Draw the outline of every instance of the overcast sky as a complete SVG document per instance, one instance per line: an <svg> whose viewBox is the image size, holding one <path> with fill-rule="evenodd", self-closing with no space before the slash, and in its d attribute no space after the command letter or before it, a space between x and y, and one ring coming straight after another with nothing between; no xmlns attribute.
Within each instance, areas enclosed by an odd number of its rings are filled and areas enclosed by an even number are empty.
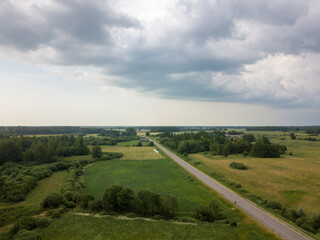
<svg viewBox="0 0 320 240"><path fill-rule="evenodd" d="M320 123L320 0L216 0L183 0L179 1L123 0L110 1L94 0L23 0L0 0L0 125L315 125Z"/></svg>

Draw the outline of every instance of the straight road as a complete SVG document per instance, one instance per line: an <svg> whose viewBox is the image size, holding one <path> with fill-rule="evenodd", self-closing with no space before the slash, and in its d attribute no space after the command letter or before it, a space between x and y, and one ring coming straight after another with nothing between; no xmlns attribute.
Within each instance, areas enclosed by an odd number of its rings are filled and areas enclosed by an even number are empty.
<svg viewBox="0 0 320 240"><path fill-rule="evenodd" d="M196 177L201 181L212 189L224 196L224 197L259 221L274 232L280 236L285 239L292 240L309 240L313 238L311 238L305 235L298 230L291 227L284 223L278 218L262 209L253 203L245 199L213 179L191 165L186 162L170 151L158 143L151 139L149 139L154 142L154 144L171 158L178 164L187 171Z"/></svg>

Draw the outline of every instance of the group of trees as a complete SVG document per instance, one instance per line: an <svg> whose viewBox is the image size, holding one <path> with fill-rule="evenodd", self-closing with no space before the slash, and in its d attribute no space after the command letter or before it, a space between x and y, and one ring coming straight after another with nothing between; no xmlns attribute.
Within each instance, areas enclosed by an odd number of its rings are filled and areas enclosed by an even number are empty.
<svg viewBox="0 0 320 240"><path fill-rule="evenodd" d="M102 202L103 207L107 210L117 212L134 212L140 215L144 216L148 216L161 215L167 218L171 218L175 216L178 208L178 203L176 198L172 196L162 196L156 193L152 192L148 190L141 190L135 194L130 188L124 187L118 185L114 185L106 189Z"/></svg>
<svg viewBox="0 0 320 240"><path fill-rule="evenodd" d="M90 153L88 146L84 142L83 137L81 136L76 137L72 135L65 135L61 136L39 137L27 137L21 136L17 137L3 138L0 139L0 165L6 162L18 162L25 161L23 162L46 163L51 163L57 161L57 157L62 157L74 155L86 155Z"/></svg>
<svg viewBox="0 0 320 240"><path fill-rule="evenodd" d="M73 164L68 161L60 161L55 163L32 166L24 166L16 164L12 162L8 162L1 166L0 171L0 201L7 202L17 202L23 200L28 192L32 190L40 179L51 176L52 173L61 170L67 169Z"/></svg>
<svg viewBox="0 0 320 240"><path fill-rule="evenodd" d="M99 137L90 136L86 138L85 139L85 143L89 145L115 145L120 142L125 142L133 140L137 140L140 138L137 136L121 136L121 135L119 136Z"/></svg>
<svg viewBox="0 0 320 240"><path fill-rule="evenodd" d="M273 200L265 200L261 203L263 204L267 207L274 210L279 213L284 217L295 223L300 227L308 231L315 233L320 229L320 214L313 214L310 218L306 213L301 206L297 210L289 208L282 207L281 203L278 202Z"/></svg>
<svg viewBox="0 0 320 240"><path fill-rule="evenodd" d="M102 130L104 129L101 128L87 127L81 127L61 126L39 127L40 126L34 127L26 127L19 126L15 127L0 127L0 134L17 135L30 135L51 134L94 134L98 133Z"/></svg>
<svg viewBox="0 0 320 240"><path fill-rule="evenodd" d="M129 188L118 185L114 185L107 188L105 192L102 200L94 200L94 197L90 195L79 194L69 190L67 191L63 190L63 195L57 196L59 195L49 196L44 200L43 205L44 206L53 208L60 204L64 204L69 201L73 201L75 203L79 203L82 208L89 209L96 212L103 211L122 213L129 213L131 212L143 216L151 216L160 215L166 218L174 218L178 209L178 203L176 198L168 195L162 196L154 192L147 190L142 190L136 193Z"/></svg>
<svg viewBox="0 0 320 240"><path fill-rule="evenodd" d="M200 152L209 151L214 155L222 155L227 156L230 154L242 154L246 155L250 154L255 157L278 157L286 151L286 146L273 144L265 137L259 138L257 141L252 134L245 135L241 138L230 138L225 136L225 132L221 131L206 132L202 131L201 132L191 133L177 134L175 135L169 132L166 132L160 135L160 143L161 143L171 148L176 150L182 154L187 154ZM255 141L257 142L255 144L251 143Z"/></svg>

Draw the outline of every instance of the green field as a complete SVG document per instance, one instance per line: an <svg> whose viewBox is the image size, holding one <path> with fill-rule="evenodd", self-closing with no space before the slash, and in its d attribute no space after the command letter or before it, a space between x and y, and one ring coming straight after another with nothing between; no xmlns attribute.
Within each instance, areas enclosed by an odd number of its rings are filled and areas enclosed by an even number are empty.
<svg viewBox="0 0 320 240"><path fill-rule="evenodd" d="M269 240L278 239L273 235L263 231L255 224L251 222L250 224L239 224L238 227L230 227L230 225L221 222L217 222L210 224L198 224L194 225L180 224L176 224L169 221L156 221L134 220L125 220L117 219L113 217L99 218L87 216L79 216L69 213L61 218L56 220L47 228L40 231L40 236L44 239L53 240L57 239L61 240L78 239L76 240L83 239L101 240L108 239L136 240L147 239L160 239L167 240L177 239L208 240L206 239L220 240L224 239L231 240L258 240Z"/></svg>
<svg viewBox="0 0 320 240"><path fill-rule="evenodd" d="M123 155L122 159L129 160L144 160L161 159L162 157L160 154L155 152L153 147L129 147L111 146L101 146L103 152L111 152L122 153Z"/></svg>
<svg viewBox="0 0 320 240"><path fill-rule="evenodd" d="M136 146L139 142L139 140L130 140L132 141L122 142L118 142L116 146ZM149 144L149 142L141 142L142 145L145 146Z"/></svg>
<svg viewBox="0 0 320 240"><path fill-rule="evenodd" d="M253 193L266 199L272 199L280 202L286 207L296 208L301 206L310 214L320 211L320 142L316 142L301 140L290 140L287 132L285 136L283 132L247 132L259 136L265 135L274 143L283 144L288 147L287 153L280 158L260 158L244 157L241 155L230 155L226 157L200 153L198 154L189 154L192 159L202 162L215 171L222 175L230 181L241 184L243 188ZM229 167L229 164L234 161L244 163L249 169L245 171L240 171ZM297 133L298 136L305 137L305 134ZM289 151L293 153L293 156L288 155ZM279 140L284 137L287 140Z"/></svg>
<svg viewBox="0 0 320 240"><path fill-rule="evenodd" d="M209 203L214 197L213 193L205 186L194 179L171 160L165 158L163 159L146 161L132 160L116 160L97 162L86 169L84 180L85 180L85 191L94 196L101 199L107 187L116 184L130 187L135 191L146 189L162 194L167 194L176 196L178 200L180 211L189 213L193 211L193 209L199 205Z"/></svg>

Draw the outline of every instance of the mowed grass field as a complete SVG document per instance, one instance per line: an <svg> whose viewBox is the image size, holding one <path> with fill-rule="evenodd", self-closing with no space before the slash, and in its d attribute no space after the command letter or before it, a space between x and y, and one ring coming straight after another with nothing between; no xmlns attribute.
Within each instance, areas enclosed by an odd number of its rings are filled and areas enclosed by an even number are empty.
<svg viewBox="0 0 320 240"><path fill-rule="evenodd" d="M153 147L131 147L111 146L99 146L101 147L103 152L113 152L122 153L123 155L122 159L129 160L146 160L161 159L162 157L160 154L155 152Z"/></svg>
<svg viewBox="0 0 320 240"><path fill-rule="evenodd" d="M176 224L169 221L156 221L134 220L124 220L113 217L108 217L100 218L88 216L79 216L72 213L68 213L61 218L54 221L46 228L40 231L40 235L42 239L53 240L64 240L75 239L80 240L84 239L97 240L108 239L112 240L116 239L123 240L161 239L164 240L181 239L204 240L212 239L213 240L221 240L225 239L232 240L271 240L278 239L273 235L263 231L253 223L249 224L239 224L238 227L230 227L230 225L219 222L215 222L211 224L198 224L194 225L180 224Z"/></svg>
<svg viewBox="0 0 320 240"><path fill-rule="evenodd" d="M201 153L197 154L190 154L190 157L204 163L212 169L222 175L230 181L241 184L243 188L266 199L272 199L280 202L286 207L291 207L295 208L302 206L310 215L314 212L320 212L320 142L316 142L301 140L291 140L286 132L286 136L281 132L247 132L252 133L256 136L266 135L273 143L283 144L288 147L287 153L279 158L260 158L244 157L241 155L229 155L228 157L218 156L213 156ZM230 168L229 164L234 161L243 163L250 168L246 171L242 171ZM301 133L296 134L301 136L306 137L306 135ZM293 156L288 155L289 151L293 153ZM279 140L284 137L287 140Z"/></svg>
<svg viewBox="0 0 320 240"><path fill-rule="evenodd" d="M85 192L94 196L95 198L102 199L105 189L109 186L116 184L129 187L137 192L142 189L147 189L162 194L169 194L177 197L179 205L180 212L189 213L196 207L203 204L208 204L214 197L213 193L205 186L194 179L177 165L169 159L163 157L162 159L146 161L134 160L121 160L119 159L108 161L97 162L86 169L84 178L85 186Z"/></svg>

